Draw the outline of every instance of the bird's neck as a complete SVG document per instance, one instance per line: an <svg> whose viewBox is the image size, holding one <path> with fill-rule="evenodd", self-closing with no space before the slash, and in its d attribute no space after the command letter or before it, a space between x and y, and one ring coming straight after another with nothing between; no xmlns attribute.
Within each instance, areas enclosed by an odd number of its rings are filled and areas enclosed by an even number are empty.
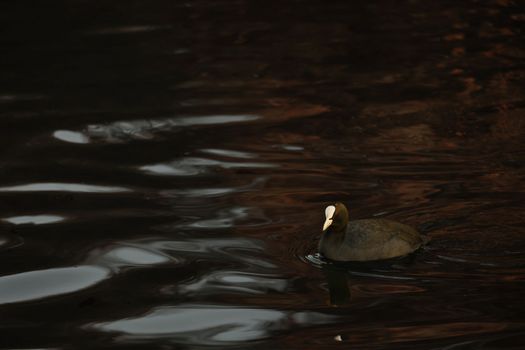
<svg viewBox="0 0 525 350"><path fill-rule="evenodd" d="M343 240L345 235L346 227L345 225L344 227L340 228L329 228L323 235L324 238L325 236L328 240L329 239Z"/></svg>
<svg viewBox="0 0 525 350"><path fill-rule="evenodd" d="M346 226L341 229L334 228L330 228L322 234L319 244L319 248L320 252L327 256L334 255L332 254L336 253L329 250L337 249L343 244L345 236Z"/></svg>

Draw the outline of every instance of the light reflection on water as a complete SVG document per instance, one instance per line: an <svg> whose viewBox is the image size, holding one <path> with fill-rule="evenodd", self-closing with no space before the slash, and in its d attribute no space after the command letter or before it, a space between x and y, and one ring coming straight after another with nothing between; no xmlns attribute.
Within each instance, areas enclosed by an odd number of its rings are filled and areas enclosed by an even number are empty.
<svg viewBox="0 0 525 350"><path fill-rule="evenodd" d="M212 296L218 293L228 293L251 294L261 295L271 292L284 293L289 286L288 282L283 276L275 275L269 275L250 273L241 273L237 271L220 270L204 276L196 280L194 280L177 285L171 293L178 293L196 295Z"/></svg>
<svg viewBox="0 0 525 350"><path fill-rule="evenodd" d="M235 223L237 221L248 217L249 212L250 208L239 207L234 208L222 210L217 213L217 217L208 219L204 219L191 222L186 224L182 224L181 227L186 227L196 229L216 229L232 227Z"/></svg>
<svg viewBox="0 0 525 350"><path fill-rule="evenodd" d="M234 187L199 188L190 188L176 189L164 190L159 193L160 196L168 198L182 198L186 197L193 198L201 198L218 197L256 190L256 188L264 184L266 178L261 176L256 178L250 183L246 185Z"/></svg>
<svg viewBox="0 0 525 350"><path fill-rule="evenodd" d="M292 313L268 309L260 309L214 305L200 305L185 304L174 307L159 307L142 316L91 325L88 327L110 332L122 333L123 336L118 337L117 341L153 339L160 338L169 339L173 342L208 345L225 345L258 340L269 337L273 333L287 329L292 323L296 326L308 326L315 324L331 323L335 321L335 317L314 312L302 312Z"/></svg>
<svg viewBox="0 0 525 350"><path fill-rule="evenodd" d="M92 286L100 282L109 277L109 270L99 267L87 266L68 267L24 272L12 275L0 276L0 305L4 304L25 302L77 292L81 290Z"/></svg>
<svg viewBox="0 0 525 350"><path fill-rule="evenodd" d="M1 219L2 220L16 225L25 224L32 224L36 225L56 223L65 220L66 218L61 216L55 215L27 215L25 216L17 216Z"/></svg>
<svg viewBox="0 0 525 350"><path fill-rule="evenodd" d="M156 240L148 243L151 247L174 257L182 257L188 261L203 260L215 261L217 263L222 262L238 264L249 270L253 270L254 268L262 273L274 273L279 267L267 258L264 254L266 245L263 241L255 239L239 238L217 238L196 238L180 240Z"/></svg>
<svg viewBox="0 0 525 350"><path fill-rule="evenodd" d="M171 131L175 128L197 126L208 126L235 123L254 121L261 118L255 115L213 115L209 116L179 117L159 119L144 119L115 122L111 124L96 124L88 125L83 132L68 130L58 130L53 132L53 136L62 141L73 143L84 144L95 141L102 142L118 143L133 140L142 140L153 139L157 133Z"/></svg>
<svg viewBox="0 0 525 350"><path fill-rule="evenodd" d="M230 162L204 158L189 157L167 163L142 166L140 169L148 173L156 175L179 176L188 176L202 174L209 172L209 169L214 167L226 169L258 168L274 168L279 167L275 164L258 162Z"/></svg>
<svg viewBox="0 0 525 350"><path fill-rule="evenodd" d="M0 237L0 250L3 250L13 248L19 246L23 244L23 239L20 237L16 235L10 234L1 234Z"/></svg>
<svg viewBox="0 0 525 350"><path fill-rule="evenodd" d="M90 252L90 256L86 259L86 263L93 265L101 266L105 268L109 268L114 272L120 272L121 269L132 267L146 267L165 263L177 264L178 260L159 251L151 248L146 245L133 242L128 243L122 243L103 248L96 249Z"/></svg>
<svg viewBox="0 0 525 350"><path fill-rule="evenodd" d="M225 156L225 157L238 158L248 159L253 158L257 158L257 155L253 153L238 151L234 150L216 149L201 149L200 152L207 153L212 155Z"/></svg>
<svg viewBox="0 0 525 350"><path fill-rule="evenodd" d="M72 131L66 130L58 130L53 133L53 137L54 137L59 140L72 143L81 144L85 144L89 143L89 137L79 132Z"/></svg>
<svg viewBox="0 0 525 350"><path fill-rule="evenodd" d="M182 305L177 307L159 308L142 317L125 319L96 325L94 327L105 331L126 333L130 339L165 337L172 338L183 343L221 343L240 342L260 339L269 336L269 328L279 329L278 324L286 322L286 314L275 310L235 308L222 308L215 306L210 308L200 305Z"/></svg>
<svg viewBox="0 0 525 350"><path fill-rule="evenodd" d="M11 186L9 187L0 187L0 192L43 192L41 191L49 192L51 191L62 192L97 193L111 193L128 192L132 190L124 187L81 184L69 183L31 183L31 184Z"/></svg>

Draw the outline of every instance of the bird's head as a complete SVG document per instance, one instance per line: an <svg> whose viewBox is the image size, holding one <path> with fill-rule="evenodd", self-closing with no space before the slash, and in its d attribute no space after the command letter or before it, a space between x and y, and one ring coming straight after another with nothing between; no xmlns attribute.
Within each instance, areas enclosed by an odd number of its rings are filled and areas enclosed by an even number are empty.
<svg viewBox="0 0 525 350"><path fill-rule="evenodd" d="M349 216L348 211L346 207L343 203L338 202L334 204L327 206L325 210L325 221L323 227L323 233L329 229L333 231L341 231L345 230L349 220Z"/></svg>

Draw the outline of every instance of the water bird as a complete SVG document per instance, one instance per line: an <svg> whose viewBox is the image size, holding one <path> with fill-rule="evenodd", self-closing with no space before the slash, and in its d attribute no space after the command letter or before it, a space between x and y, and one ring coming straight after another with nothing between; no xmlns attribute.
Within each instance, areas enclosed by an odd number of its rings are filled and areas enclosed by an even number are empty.
<svg viewBox="0 0 525 350"><path fill-rule="evenodd" d="M319 243L319 252L328 259L336 261L366 261L381 260L404 256L409 254L421 247L425 240L414 228L398 222L386 219L373 219L349 220L348 208L342 203L338 202L325 208L325 221L323 227L323 234Z"/></svg>

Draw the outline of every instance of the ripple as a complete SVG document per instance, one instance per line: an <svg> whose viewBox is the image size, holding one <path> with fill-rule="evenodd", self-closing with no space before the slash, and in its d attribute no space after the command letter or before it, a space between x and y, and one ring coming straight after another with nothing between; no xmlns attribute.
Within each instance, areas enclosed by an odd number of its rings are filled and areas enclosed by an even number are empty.
<svg viewBox="0 0 525 350"><path fill-rule="evenodd" d="M0 187L0 192L46 192L50 191L65 192L96 193L112 193L129 192L132 190L124 187L91 185L86 184L64 183L32 183L29 184L5 187Z"/></svg>
<svg viewBox="0 0 525 350"><path fill-rule="evenodd" d="M222 149L201 149L200 151L204 153L215 155L228 157L233 158L240 158L245 159L256 158L257 156L256 154L252 153L239 151Z"/></svg>
<svg viewBox="0 0 525 350"><path fill-rule="evenodd" d="M4 234L0 235L0 249L4 249L13 248L22 245L24 242L22 238L17 235L7 234Z"/></svg>
<svg viewBox="0 0 525 350"><path fill-rule="evenodd" d="M46 98L46 96L44 95L39 95L25 94L27 95L19 94L12 94L14 95L7 94L3 94L5 95L0 95L0 103L7 102L29 101L40 100Z"/></svg>
<svg viewBox="0 0 525 350"><path fill-rule="evenodd" d="M295 152L299 152L304 151L304 147L296 145L293 145L283 144L279 146L286 151Z"/></svg>
<svg viewBox="0 0 525 350"><path fill-rule="evenodd" d="M204 238L180 240L171 240L155 241L150 243L151 247L158 250L177 257L184 257L189 261L193 261L199 259L207 259L217 261L226 261L240 263L249 267L255 267L258 269L265 269L273 271L278 267L261 255L265 252L265 244L262 240L242 238Z"/></svg>
<svg viewBox="0 0 525 350"><path fill-rule="evenodd" d="M85 144L89 143L89 139L87 136L80 132L65 130L58 130L53 133L53 137L54 137L59 140L71 143L81 144Z"/></svg>
<svg viewBox="0 0 525 350"><path fill-rule="evenodd" d="M260 340L269 337L276 331L288 329L295 326L305 326L330 323L335 321L336 317L314 312L292 312L268 309L198 304L182 304L184 305L159 307L152 310L144 315L114 321L92 324L86 327L107 332L117 332L122 334L116 341L125 341L156 339L163 338L185 344L220 345L237 344L243 342Z"/></svg>
<svg viewBox="0 0 525 350"><path fill-rule="evenodd" d="M208 197L217 197L233 193L238 192L238 188L233 188L225 187L223 188L207 188L185 189L178 189L162 191L160 193L161 196L170 198L173 197L193 197L197 198Z"/></svg>
<svg viewBox="0 0 525 350"><path fill-rule="evenodd" d="M309 254L305 256L299 254L299 258L303 261L311 264L317 267L318 268L322 268L323 265L330 264L331 262L327 260L325 260L319 253L315 253L313 254Z"/></svg>
<svg viewBox="0 0 525 350"><path fill-rule="evenodd" d="M280 324L286 321L286 313L281 311L266 309L222 307L203 305L194 305L188 304L175 307L163 307L157 308L142 316L97 324L90 327L103 331L125 333L127 339L169 338L184 343L194 343L215 344L251 341L269 337L271 328L279 328Z"/></svg>
<svg viewBox="0 0 525 350"><path fill-rule="evenodd" d="M425 292L426 289L414 285L406 284L398 284L394 283L388 284L381 283L367 284L359 284L357 283L353 285L353 289L362 293L368 293L380 295L393 294L418 293Z"/></svg>
<svg viewBox="0 0 525 350"><path fill-rule="evenodd" d="M163 253L158 250L139 243L124 243L120 244L117 244L104 249L98 249L93 251L87 261L89 264L96 265L101 265L112 269L113 271L118 272L119 269L127 267L144 267L167 263L171 261L175 261L173 258Z"/></svg>
<svg viewBox="0 0 525 350"><path fill-rule="evenodd" d="M229 249L235 249L251 251L257 251L261 252L264 251L264 242L256 239L240 238L212 238L208 239L200 238L195 239L155 241L151 243L155 248L165 250L173 250L190 253L203 253L218 252L226 254L230 254Z"/></svg>
<svg viewBox="0 0 525 350"><path fill-rule="evenodd" d="M75 292L92 286L100 282L109 276L109 270L101 267L84 265L84 266L56 268L26 272L10 275L0 277L0 304L4 304L31 301Z"/></svg>
<svg viewBox="0 0 525 350"><path fill-rule="evenodd" d="M89 34L105 35L110 34L126 34L141 33L154 31L171 28L171 26L163 25L165 26L153 25L138 25L134 26L122 26L105 28L99 29L89 32Z"/></svg>
<svg viewBox="0 0 525 350"><path fill-rule="evenodd" d="M177 120L177 123L182 126L207 125L212 125L233 123L253 121L261 118L255 115L214 115L212 116L184 117Z"/></svg>
<svg viewBox="0 0 525 350"><path fill-rule="evenodd" d="M109 124L97 124L89 125L85 132L89 138L101 140L108 142L124 142L128 140L134 140L149 139L153 138L155 133L162 132L166 132L179 127L202 126L235 123L253 121L260 118L255 115L212 115L210 116L177 117L160 119L143 119L127 121L119 121Z"/></svg>
<svg viewBox="0 0 525 350"><path fill-rule="evenodd" d="M412 341L416 340L443 339L447 338L478 334L479 335L499 332L508 328L508 324L493 322L477 322L461 322L439 323L426 325L391 327L384 328L381 332L384 339L387 339L387 343L394 343ZM352 341L362 341L363 344L370 340L374 344L373 338L378 339L377 331L372 331L368 330L352 336Z"/></svg>
<svg viewBox="0 0 525 350"><path fill-rule="evenodd" d="M55 215L34 215L30 216L18 216L7 218L1 220L17 225L22 224L32 224L36 225L45 224L49 224L63 221L66 218L61 216Z"/></svg>
<svg viewBox="0 0 525 350"><path fill-rule="evenodd" d="M187 157L167 163L163 163L151 165L148 165L140 167L141 170L154 175L183 176L189 176L201 174L208 172L208 168L215 167L226 169L253 168L274 168L278 166L276 164L259 162L227 162L205 158L191 157Z"/></svg>
<svg viewBox="0 0 525 350"><path fill-rule="evenodd" d="M180 225L180 227L199 228L209 229L228 228L234 226L236 221L248 217L249 208L243 207L236 207L219 211L216 218L210 219L206 219L198 220L193 222Z"/></svg>
<svg viewBox="0 0 525 350"><path fill-rule="evenodd" d="M250 183L246 185L237 187L228 187L206 188L197 188L179 189L165 190L158 193L163 197L171 198L176 197L203 198L214 197L218 197L234 193L238 193L250 191L254 189L257 186L265 182L266 178L264 177L257 177Z"/></svg>
<svg viewBox="0 0 525 350"><path fill-rule="evenodd" d="M142 249L134 247L121 247L113 250L107 255L108 257L121 262L129 264L144 265L150 265L164 263L170 260L165 256L161 255Z"/></svg>
<svg viewBox="0 0 525 350"><path fill-rule="evenodd" d="M245 273L237 271L225 270L207 274L200 278L187 283L182 283L177 285L177 289L179 293L195 295L197 292L201 295L216 295L220 293L264 294L270 292L276 292L281 293L285 292L289 285L289 280L277 275L267 275L251 273Z"/></svg>

